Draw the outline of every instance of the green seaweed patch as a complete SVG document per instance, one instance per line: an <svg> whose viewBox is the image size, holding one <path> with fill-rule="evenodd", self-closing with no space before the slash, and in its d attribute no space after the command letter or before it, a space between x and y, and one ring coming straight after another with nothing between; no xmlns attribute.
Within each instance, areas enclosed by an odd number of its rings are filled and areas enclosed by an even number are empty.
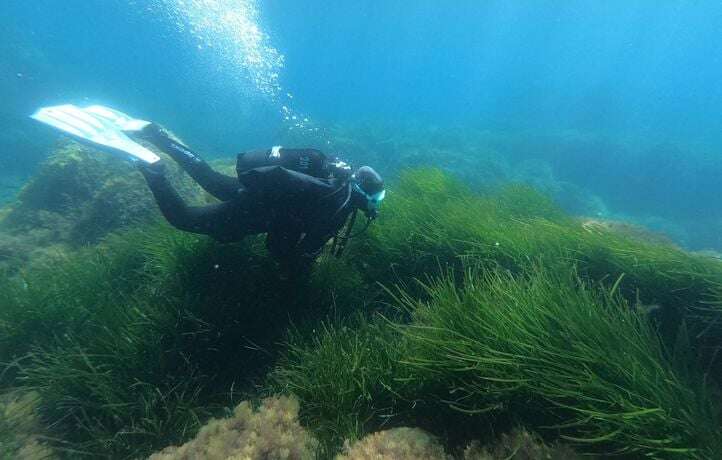
<svg viewBox="0 0 722 460"><path fill-rule="evenodd" d="M249 238L240 244L219 244L206 237L182 233L164 224L110 236L102 244L66 254L62 259L29 268L16 277L3 279L0 291L0 361L7 363L0 384L38 393L42 417L64 443L54 447L65 452L90 453L121 458L136 458L170 444L179 444L191 437L206 419L217 414L251 389L253 381L261 377L276 355L290 323L302 330L322 317L341 314L344 306L337 302L352 302L363 295L362 279L354 268L339 260L323 259L307 279L279 279L277 264L267 255L261 238Z"/></svg>
<svg viewBox="0 0 722 460"><path fill-rule="evenodd" d="M407 355L399 333L388 326L385 321L369 320L363 314L347 321L326 322L303 334L297 331L289 336L286 351L267 379L266 390L270 395L279 392L295 394L301 402L300 421L311 429L319 440L324 457L330 457L348 440L355 440L388 424L403 419L401 412L406 411L411 404L405 395L414 392L406 389L404 381L405 368L401 363L402 358Z"/></svg>
<svg viewBox="0 0 722 460"><path fill-rule="evenodd" d="M613 228L588 228L558 210L547 197L527 187L513 186L481 196L439 170L408 171L398 183L391 184L381 219L363 236L351 241L345 258L321 257L309 278L281 279L259 236L234 244L222 244L163 225L146 225L105 237L98 246L57 253L0 280L0 361L7 364L0 374L0 386L38 394L40 415L52 430L58 450L131 459L190 439L204 422L252 394L272 366L266 388L298 395L301 421L318 436L325 454L332 455L345 443L374 431L399 426L420 426L452 446L464 446L472 439L488 440L522 422L552 441L563 436L590 452L707 457L718 445L716 416L701 374L707 373L707 381L721 382L716 354L722 340L720 313L722 265L718 259L689 254L669 244L648 241ZM350 314L357 310L382 311L385 317ZM515 352L495 363L495 350ZM541 365L557 357L553 374ZM115 183L111 177L104 182L112 190Z"/></svg>
<svg viewBox="0 0 722 460"><path fill-rule="evenodd" d="M349 244L349 255L359 262L369 280L383 280L388 285L397 283L415 290L414 279L440 275L450 267L459 273L465 263L520 272L533 260L552 270L567 270L574 267L587 282L617 289L634 308L653 311L666 343L672 345L677 339L678 326L686 320L699 361L715 381L722 382L722 360L717 360L715 351L722 340L719 327L722 263L718 259L690 253L660 239L653 239L637 229L633 232L627 227L591 225L566 216L545 196L527 186L510 185L492 194L479 195L438 169L408 170L396 184L392 184L381 216L365 237Z"/></svg>
<svg viewBox="0 0 722 460"><path fill-rule="evenodd" d="M301 422L313 430L329 455L339 448L343 439L358 439L381 428L409 424L423 427L445 439L452 446L462 446L475 439L484 438L494 429L518 423L543 434L550 441L561 439L588 453L659 457L712 458L721 448L716 404L703 378L669 359L660 338L648 321L615 293L585 284L573 273L557 274L536 266L517 276L502 270L469 270L462 281L448 275L427 284L425 301L403 290L395 296L396 302L411 318L410 322L395 320L359 320L355 325L327 325L308 339L291 342L288 353L271 374L269 388L294 393L301 402ZM675 351L684 355L684 342Z"/></svg>
<svg viewBox="0 0 722 460"><path fill-rule="evenodd" d="M669 361L657 334L644 317L631 309L627 303L607 291L590 288L571 275L554 274L535 267L526 275L515 276L499 271L467 274L461 290L453 279L442 279L427 286L431 300L422 302L403 296L399 301L414 312L412 324L402 327L403 334L417 346L407 362L420 371L420 379L440 379L454 396L443 395L454 408L469 413L511 409L520 419L537 424L541 422L567 440L594 450L598 445L604 453L661 456L679 454L694 458L711 458L720 446L716 408L711 395L698 376L692 376Z"/></svg>

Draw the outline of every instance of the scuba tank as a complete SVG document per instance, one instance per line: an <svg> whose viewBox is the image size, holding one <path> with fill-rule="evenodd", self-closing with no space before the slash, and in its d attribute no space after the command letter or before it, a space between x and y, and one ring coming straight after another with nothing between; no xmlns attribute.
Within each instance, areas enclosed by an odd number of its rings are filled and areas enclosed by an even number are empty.
<svg viewBox="0 0 722 460"><path fill-rule="evenodd" d="M267 150L259 150L241 153L237 157L236 171L238 175L251 169L272 166L279 166L317 178L327 179L332 177L341 178L348 178L351 173L350 167L345 163L335 158L329 160L324 153L315 149L290 149L275 146Z"/></svg>

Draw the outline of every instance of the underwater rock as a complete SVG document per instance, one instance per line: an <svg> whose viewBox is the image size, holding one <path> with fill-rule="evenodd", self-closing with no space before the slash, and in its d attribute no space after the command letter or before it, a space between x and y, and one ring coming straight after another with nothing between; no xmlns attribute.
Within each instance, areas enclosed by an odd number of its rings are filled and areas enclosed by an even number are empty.
<svg viewBox="0 0 722 460"><path fill-rule="evenodd" d="M180 446L170 446L150 456L148 460L181 460L186 459L225 460L233 458L241 458L251 460L274 459L308 459L317 458L318 443L308 431L298 423L299 402L293 397L279 396L265 399L256 410L247 400L236 407L231 418L213 419L202 428L194 439ZM486 446L475 440L459 455L448 454L439 439L422 429L409 427L398 427L369 434L354 442L346 442L341 453L335 456L335 460L451 460L455 458L466 460L575 460L581 457L572 449L562 445L547 446L538 436L523 429L518 429L503 435L492 445Z"/></svg>
<svg viewBox="0 0 722 460"><path fill-rule="evenodd" d="M157 208L142 178L136 174L125 174L118 176L106 178L90 199L79 207L79 213L73 221L70 231L67 235L69 241L76 245L88 244L97 242L110 232L131 226L149 222L158 217Z"/></svg>
<svg viewBox="0 0 722 460"><path fill-rule="evenodd" d="M59 258L68 251L68 246L61 244L50 244L42 246L35 245L32 239L17 235L11 235L0 233L0 273L5 270L12 273L16 268L42 260L46 262L55 257Z"/></svg>
<svg viewBox="0 0 722 460"><path fill-rule="evenodd" d="M493 445L484 445L478 441L472 441L460 455L451 455L445 452L444 448L437 438L418 428L401 427L378 432L368 435L351 445L347 443L342 454L337 456L335 460L450 460L456 458L467 460L576 460L582 457L568 446L557 444L552 446L546 445L539 436L521 428L502 435Z"/></svg>
<svg viewBox="0 0 722 460"><path fill-rule="evenodd" d="M34 252L27 250L59 245L74 247L96 243L109 233L131 226L150 222L160 217L156 204L143 179L129 163L107 154L98 152L74 142L67 142L55 150L42 166L39 172L22 189L15 200L0 213L0 233L5 244L0 249L0 261L28 261ZM200 188L187 178L173 162L169 161L167 170L171 181L185 199L194 204L207 200Z"/></svg>
<svg viewBox="0 0 722 460"><path fill-rule="evenodd" d="M416 428L401 427L378 432L368 435L352 444L347 443L342 454L337 456L336 460L444 460L451 459L437 439L423 430Z"/></svg>
<svg viewBox="0 0 722 460"><path fill-rule="evenodd" d="M627 222L597 218L586 218L581 221L581 225L584 230L590 233L599 233L610 232L630 237L634 239L656 244L665 245L671 245L676 247L675 243L667 236L642 226Z"/></svg>
<svg viewBox="0 0 722 460"><path fill-rule="evenodd" d="M243 402L236 407L231 418L213 420L203 427L194 439L178 447L172 446L150 456L148 460L176 460L187 459L224 460L231 458L239 458L251 460L274 459L300 460L314 458L316 443L312 437L298 422L299 403L296 399L283 396L264 399L259 409L254 409L249 402Z"/></svg>
<svg viewBox="0 0 722 460"><path fill-rule="evenodd" d="M692 252L694 254L704 257L720 260L722 261L722 253L711 249L702 249L704 250L700 250Z"/></svg>
<svg viewBox="0 0 722 460"><path fill-rule="evenodd" d="M39 401L39 396L33 392L24 394L10 393L0 396L0 458L6 459L29 460L48 460L56 458L52 450L45 445L40 434L40 427L39 418L37 413Z"/></svg>
<svg viewBox="0 0 722 460"><path fill-rule="evenodd" d="M537 436L523 429L516 429L510 433L502 435L498 441L491 447L483 446L479 442L474 442L465 449L463 457L464 460L574 460L582 458L572 449L564 445L548 446Z"/></svg>

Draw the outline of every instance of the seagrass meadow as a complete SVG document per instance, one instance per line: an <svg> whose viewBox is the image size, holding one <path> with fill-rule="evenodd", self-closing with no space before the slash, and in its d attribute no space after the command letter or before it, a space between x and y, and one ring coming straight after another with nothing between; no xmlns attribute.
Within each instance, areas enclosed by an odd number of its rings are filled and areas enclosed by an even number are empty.
<svg viewBox="0 0 722 460"><path fill-rule="evenodd" d="M372 452L386 452L387 458L573 458L584 455L629 458L717 459L722 449L718 400L722 383L722 260L689 252L635 228L573 218L532 188L516 184L479 194L438 169L412 169L391 184L381 217L365 234L351 241L343 258L322 255L308 279L284 280L258 237L224 245L203 237L182 233L162 223L134 224L108 234L97 243L67 249L7 268L0 285L0 458L148 458L217 458L382 458Z"/></svg>

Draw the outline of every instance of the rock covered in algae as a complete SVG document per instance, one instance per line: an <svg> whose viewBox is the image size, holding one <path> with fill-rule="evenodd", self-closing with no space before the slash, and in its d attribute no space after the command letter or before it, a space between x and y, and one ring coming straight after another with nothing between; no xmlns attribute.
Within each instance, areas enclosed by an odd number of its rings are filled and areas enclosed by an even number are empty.
<svg viewBox="0 0 722 460"><path fill-rule="evenodd" d="M672 240L663 233L659 233L639 225L623 221L597 218L586 218L581 220L581 225L584 230L590 233L602 234L605 233L614 233L622 235L638 240L661 245L665 245L676 246Z"/></svg>
<svg viewBox="0 0 722 460"><path fill-rule="evenodd" d="M56 149L44 163L37 174L22 189L15 200L0 213L0 262L11 260L25 262L37 254L37 250L59 245L76 246L96 243L109 233L134 225L147 223L161 217L156 204L142 177L129 162L72 142L67 142ZM198 186L171 161L167 161L170 180L184 198L192 205L206 201L206 197Z"/></svg>
<svg viewBox="0 0 722 460"><path fill-rule="evenodd" d="M163 460L202 459L209 460L246 459L250 460L273 459L301 460L315 458L316 443L313 437L298 422L299 403L295 398L280 396L265 399L258 409L254 409L248 401L238 405L230 418L213 420L203 427L194 439L180 446L169 447L151 456L148 460Z"/></svg>
<svg viewBox="0 0 722 460"><path fill-rule="evenodd" d="M443 447L435 437L420 429L416 428L400 427L373 433L350 445L346 445L343 453L338 456L336 460L443 460L452 459L445 452Z"/></svg>
<svg viewBox="0 0 722 460"><path fill-rule="evenodd" d="M220 460L238 459L251 460L279 459L290 460L302 460L316 458L318 443L306 428L302 427L298 421L299 403L295 397L278 396L266 398L256 410L248 401L240 403L229 418L212 420L202 427L194 439L180 446L170 446L150 456L148 460L189 460L193 459ZM451 460L458 458L465 460L575 460L581 457L570 448L560 445L548 446L537 436L523 429L518 429L501 436L496 443L487 447L475 441L456 457L448 454L438 438L419 428L400 427L372 433L352 443L347 441L342 452L336 456L336 460Z"/></svg>
<svg viewBox="0 0 722 460"><path fill-rule="evenodd" d="M0 396L0 458L5 459L30 460L47 460L56 458L52 450L44 443L40 434L40 424L37 412L39 397L35 392L22 394L12 393Z"/></svg>
<svg viewBox="0 0 722 460"><path fill-rule="evenodd" d="M523 429L517 429L507 434L503 434L493 446L483 446L477 442L473 442L464 450L463 460L502 460L506 459L513 460L576 460L582 457L569 447L561 445L550 446L545 444L539 437Z"/></svg>
<svg viewBox="0 0 722 460"><path fill-rule="evenodd" d="M477 441L472 442L463 452L460 457L448 454L437 438L418 428L401 427L373 433L350 445L346 445L343 453L338 456L336 460L451 460L455 458L466 460L573 460L581 458L575 451L568 447L561 445L548 446L537 436L523 429L518 429L503 435L492 446L486 446Z"/></svg>

